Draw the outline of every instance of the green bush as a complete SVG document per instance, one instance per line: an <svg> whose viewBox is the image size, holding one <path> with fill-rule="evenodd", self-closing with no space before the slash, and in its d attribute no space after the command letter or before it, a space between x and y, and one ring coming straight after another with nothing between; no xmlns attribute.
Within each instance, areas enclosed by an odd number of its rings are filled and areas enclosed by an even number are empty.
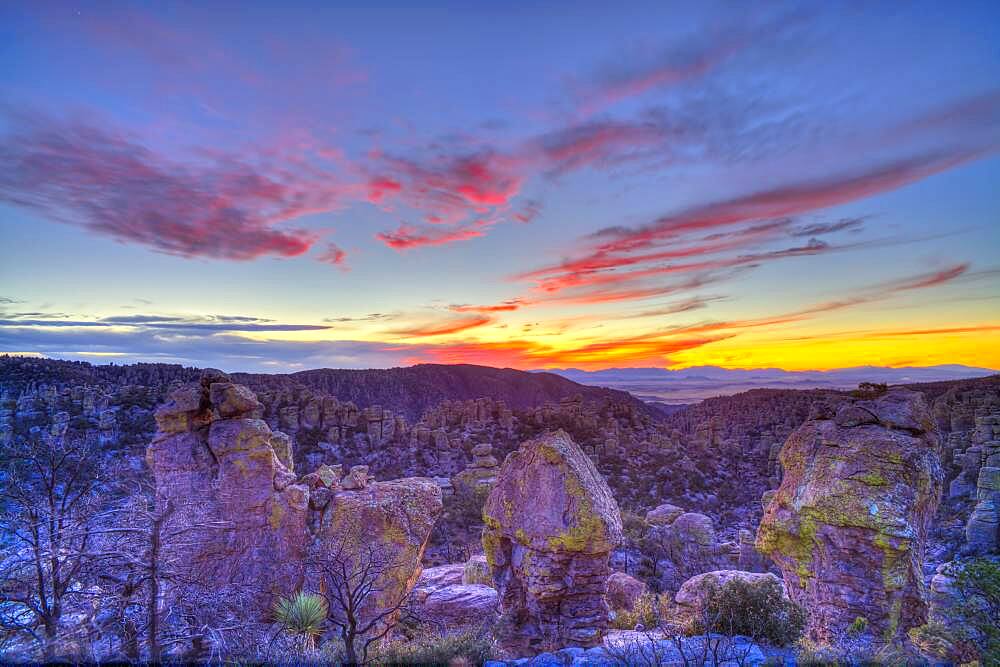
<svg viewBox="0 0 1000 667"><path fill-rule="evenodd" d="M956 600L951 609L955 627L960 630L963 638L974 644L981 655L984 667L1000 667L1000 563L986 558L978 558L964 564L957 572L955 579Z"/></svg>
<svg viewBox="0 0 1000 667"><path fill-rule="evenodd" d="M426 627L409 641L395 641L383 646L373 658L373 664L414 665L481 665L495 657L495 646L490 628L476 626L459 630L440 633Z"/></svg>
<svg viewBox="0 0 1000 667"><path fill-rule="evenodd" d="M653 629L657 627L660 620L667 616L669 597L665 594L657 596L647 592L637 598L632 610L616 610L614 619L611 624L614 629L627 630L633 630L638 623L647 629Z"/></svg>
<svg viewBox="0 0 1000 667"><path fill-rule="evenodd" d="M745 635L757 641L777 646L785 646L795 643L803 634L807 619L806 612L802 607L787 599L779 582L771 578L762 578L754 582L735 579L709 592L706 601L705 614L695 620L695 632L716 632L728 635Z"/></svg>

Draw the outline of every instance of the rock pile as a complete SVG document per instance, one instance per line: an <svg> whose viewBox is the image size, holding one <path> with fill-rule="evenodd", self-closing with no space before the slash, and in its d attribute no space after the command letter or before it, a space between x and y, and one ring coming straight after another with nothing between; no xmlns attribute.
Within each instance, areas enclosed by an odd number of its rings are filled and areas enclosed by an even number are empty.
<svg viewBox="0 0 1000 667"><path fill-rule="evenodd" d="M757 535L757 549L770 556L780 570L792 599L808 608L810 616L809 633L814 639L829 640L859 616L868 619L870 629L890 639L925 621L926 609L922 571L926 536L939 501L942 483L937 430L922 394L897 388L875 400L855 400L841 404L835 413L807 421L789 437L781 451L783 482L768 504Z"/></svg>
<svg viewBox="0 0 1000 667"><path fill-rule="evenodd" d="M483 546L500 596L501 618L499 637L506 650L525 652L573 646L596 646L602 641L609 610L606 599L610 552L623 539L620 512L611 492L591 461L564 431L556 431L527 442L506 458L483 510L484 523Z"/></svg>

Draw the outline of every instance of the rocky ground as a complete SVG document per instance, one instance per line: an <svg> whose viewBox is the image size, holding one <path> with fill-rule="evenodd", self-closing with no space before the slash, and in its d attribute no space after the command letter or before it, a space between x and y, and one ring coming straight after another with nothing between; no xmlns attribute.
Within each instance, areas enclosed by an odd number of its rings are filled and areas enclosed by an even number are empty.
<svg viewBox="0 0 1000 667"><path fill-rule="evenodd" d="M685 583L707 572L774 573L781 578L787 598L811 609L808 636L826 642L861 615L873 636L909 641L907 631L941 615L954 580L950 566L976 555L996 555L1000 492L1000 377L928 384L857 394L827 391L756 390L703 402L664 415L619 392L582 387L562 378L474 367L425 367L408 373L384 371L316 371L288 376L221 376L169 365L112 366L0 357L0 448L26 442L84 441L119 482L149 486L153 497L176 508L175 525L227 525L192 553L188 545L170 557L194 563L228 554L229 569L267 584L261 589L240 588L241 601L320 585L312 553L331 550L348 525L361 527L399 561L385 591L407 592L421 615L456 627L495 617L512 659L573 645L570 658L578 663L616 645L602 628L619 626L650 599L679 614ZM589 594L590 581L610 583L608 609L600 585ZM222 587L222 569L198 585ZM577 581L571 600L555 582ZM669 638L650 639L644 641L679 651ZM543 473L517 462L544 460ZM562 524L545 523L543 505Z"/></svg>

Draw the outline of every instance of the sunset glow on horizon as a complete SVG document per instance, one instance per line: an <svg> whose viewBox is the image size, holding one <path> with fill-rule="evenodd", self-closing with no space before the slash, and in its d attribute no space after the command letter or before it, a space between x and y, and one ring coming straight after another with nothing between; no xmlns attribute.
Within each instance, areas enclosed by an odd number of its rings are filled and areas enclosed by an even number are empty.
<svg viewBox="0 0 1000 667"><path fill-rule="evenodd" d="M91 6L43 2L0 7L0 100L0 351L103 362L152 361L274 373L320 367L368 368L426 363L471 363L524 369L713 366L796 370L952 364L1000 369L1000 10L995 3L842 4L637 3L618 12L596 2L565 13L556 5L346 5L297 1L280 8L224 4L95 3Z"/></svg>

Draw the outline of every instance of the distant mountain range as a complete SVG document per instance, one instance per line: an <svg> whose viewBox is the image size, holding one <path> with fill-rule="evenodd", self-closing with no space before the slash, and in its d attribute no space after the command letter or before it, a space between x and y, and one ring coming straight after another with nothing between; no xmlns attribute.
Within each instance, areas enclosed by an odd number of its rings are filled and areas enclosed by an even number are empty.
<svg viewBox="0 0 1000 667"><path fill-rule="evenodd" d="M547 371L582 384L607 387L627 391L643 400L674 404L694 403L712 396L729 395L756 388L811 389L817 388L836 389L848 389L856 387L860 382L882 382L890 384L906 384L954 380L981 377L997 374L996 370L958 365L940 365L936 366L892 368L888 367L864 366L823 371L788 371L776 368L754 369L729 369L713 366L701 366L675 370L660 368L615 368L596 371L586 371L578 369L551 369Z"/></svg>

